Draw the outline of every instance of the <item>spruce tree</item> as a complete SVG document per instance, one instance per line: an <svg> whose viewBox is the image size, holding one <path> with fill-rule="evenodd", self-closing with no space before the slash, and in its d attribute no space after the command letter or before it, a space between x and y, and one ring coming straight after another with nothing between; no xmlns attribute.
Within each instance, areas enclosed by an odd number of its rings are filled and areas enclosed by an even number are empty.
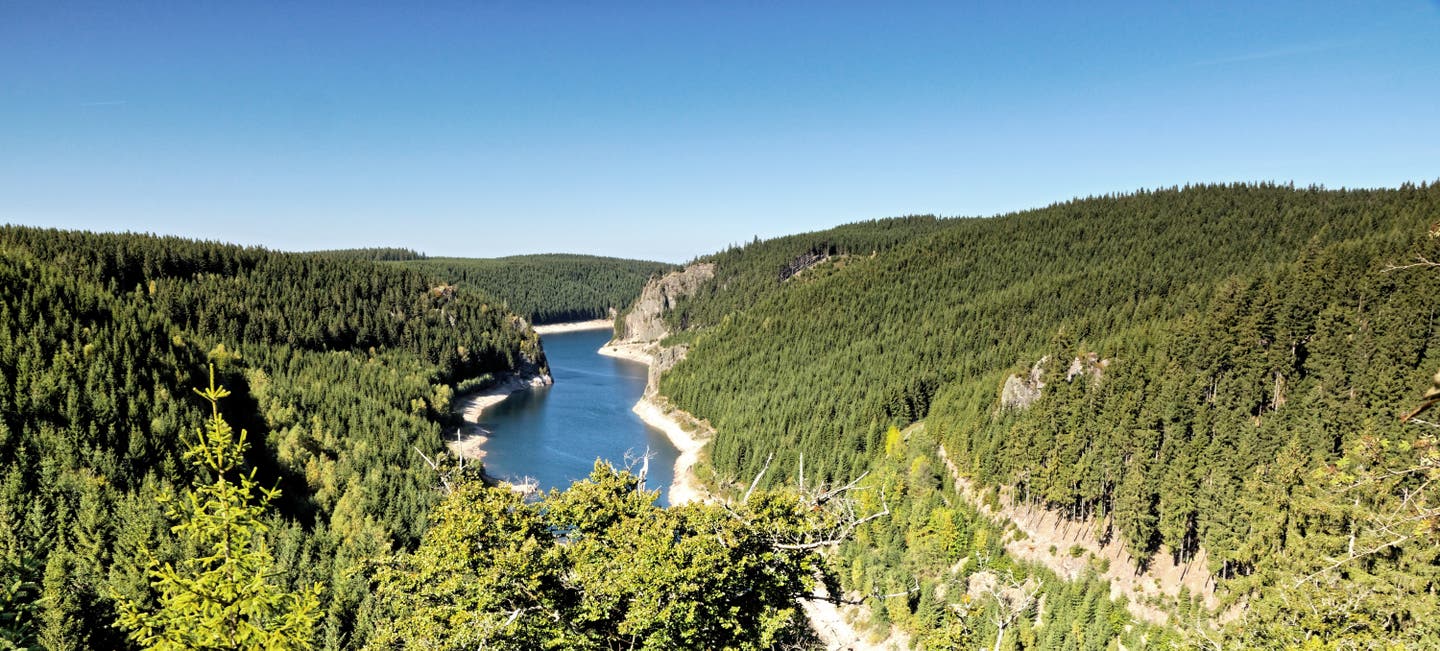
<svg viewBox="0 0 1440 651"><path fill-rule="evenodd" d="M268 529L260 519L266 508L279 494L279 490L259 488L253 469L247 474L242 471L247 432L235 433L218 412L218 401L231 393L215 384L213 365L208 388L195 391L211 404L211 416L183 454L201 476L211 475L209 484L197 479L194 487L178 499L168 494L160 498L175 525L172 529L193 554L176 565L152 560L148 575L158 596L155 610L147 610L140 602L116 595L119 608L118 627L128 631L130 639L146 649L163 650L198 649L308 649L319 617L320 584L293 594L267 580L275 562L262 534Z"/></svg>

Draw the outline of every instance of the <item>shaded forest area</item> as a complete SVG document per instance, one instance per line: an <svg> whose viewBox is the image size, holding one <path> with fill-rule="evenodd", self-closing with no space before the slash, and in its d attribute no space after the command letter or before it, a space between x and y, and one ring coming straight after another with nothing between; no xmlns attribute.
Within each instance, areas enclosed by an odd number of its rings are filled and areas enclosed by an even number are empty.
<svg viewBox="0 0 1440 651"><path fill-rule="evenodd" d="M488 259L434 258L404 262L401 266L416 269L447 283L468 286L482 293L503 298L507 308L525 317L536 325L609 318L611 309L620 310L634 300L647 280L674 267L665 263L571 254L541 254Z"/></svg>
<svg viewBox="0 0 1440 651"><path fill-rule="evenodd" d="M722 484L747 482L771 459L767 482L795 478L801 456L811 481L845 481L873 468L885 454L886 428L920 422L969 478L1092 527L1098 537L1119 537L1140 563L1161 553L1185 563L1204 550L1228 607L1243 603L1243 615L1227 629L1231 644L1255 646L1421 644L1436 642L1437 540L1434 517L1413 517L1393 545L1383 536L1428 485L1422 472L1352 490L1386 462L1400 463L1434 438L1425 425L1397 420L1421 396L1440 361L1435 313L1440 271L1428 267L1386 272L1387 266L1440 255L1431 225L1440 219L1440 185L1383 190L1326 190L1261 184L1190 187L1084 199L990 219L907 218L863 223L738 247L701 260L716 263L716 279L670 313L674 342L690 343L689 356L661 379L661 393L718 429L707 469ZM851 545L843 562L854 565L847 587L864 594L904 594L872 601L872 612L927 636L947 629L965 591L943 587L957 559L920 550L913 542L938 526L917 516L876 526L873 545ZM1000 397L1007 378L1033 371L1044 386L1029 408L1002 406ZM939 482L932 458L912 481ZM1169 604L1177 622L1192 615L1188 604ZM798 259L809 267L792 278L782 273ZM810 267L819 245L834 255Z"/></svg>

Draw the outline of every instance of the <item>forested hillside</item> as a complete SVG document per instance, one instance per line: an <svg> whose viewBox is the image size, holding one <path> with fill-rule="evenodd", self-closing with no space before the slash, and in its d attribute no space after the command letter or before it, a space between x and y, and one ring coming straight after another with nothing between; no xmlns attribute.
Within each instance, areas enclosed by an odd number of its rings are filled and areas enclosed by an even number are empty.
<svg viewBox="0 0 1440 651"><path fill-rule="evenodd" d="M1345 491L1432 438L1424 424L1400 424L1397 417L1418 400L1440 362L1434 316L1440 272L1431 265L1385 273L1386 265L1436 255L1440 244L1428 230L1440 217L1440 185L1339 191L1266 185L1198 186L1085 199L991 219L880 221L748 245L701 260L716 263L716 280L670 313L674 342L690 343L688 357L662 378L661 393L716 428L709 469L720 482L748 482L773 455L767 481L796 478L801 454L808 477L834 481L859 476L885 455L887 428L923 421L925 431L967 477L1032 507L1053 509L1101 537L1119 537L1140 564L1160 553L1184 564L1203 549L1228 605L1232 643L1269 647L1306 643L1363 646L1436 640L1437 549L1433 513L1381 526L1424 494L1423 475ZM866 594L907 593L875 603L884 617L923 632L961 625L932 614L953 611L962 593L935 583L904 591L917 576L943 577L952 559L919 555L912 541L935 526L914 518L880 527L889 541L849 547L850 587ZM1001 404L1010 377L1033 396ZM911 479L941 474L929 458Z"/></svg>
<svg viewBox="0 0 1440 651"><path fill-rule="evenodd" d="M371 247L367 248L347 249L335 249L316 251L312 255L341 259L371 261L375 262L384 261L402 261L427 259L429 257L411 249L391 247Z"/></svg>
<svg viewBox="0 0 1440 651"><path fill-rule="evenodd" d="M372 623L358 613L368 596L375 557L418 544L437 498L435 475L416 451L437 457L456 381L545 365L538 340L518 317L474 289L433 285L424 273L341 257L291 254L178 239L0 227L0 489L0 640L55 649L125 648L122 632L115 628L117 598L152 604L145 558L171 563L195 551L182 548L157 497L192 482L191 470L181 461L182 437L204 423L203 403L193 395L210 363L236 395L223 404L228 420L249 431L249 459L259 486L282 490L265 537L278 562L274 579L288 589L319 582L323 587L317 644L335 649L359 643Z"/></svg>
<svg viewBox="0 0 1440 651"><path fill-rule="evenodd" d="M280 488L275 499L231 501L256 527L221 526L254 536L259 582L293 598L304 620L293 637L319 648L755 648L806 644L795 599L834 578L843 600L865 603L879 631L896 625L924 648L1130 649L1201 645L1229 648L1428 648L1440 644L1439 448L1431 413L1401 421L1425 396L1440 397L1440 332L1434 319L1440 283L1440 184L1381 190L1324 190L1265 185L1205 186L1084 199L990 219L896 218L738 246L708 257L715 275L664 315L686 356L660 378L660 393L716 429L701 473L729 503L658 510L632 477L600 466L588 481L533 503L472 483L442 455L455 388L547 365L538 339L515 308L538 322L605 316L666 265L574 257L495 261L420 260L399 249L290 254L170 238L0 227L0 613L0 646L77 649L130 647L116 621L141 622L164 601L157 567L205 565L175 496ZM1110 564L1077 541L1120 540L1132 583L1150 562L1201 574L1212 606L1188 589L1138 600L1111 579ZM1026 531L986 515L1008 509L1032 514L1068 535L1047 552L1079 563L1061 569L1014 554ZM245 450L245 459L197 460L196 428L225 431L249 432L214 449ZM209 414L207 365L233 394ZM482 290L490 282L516 284L503 298Z"/></svg>
<svg viewBox="0 0 1440 651"><path fill-rule="evenodd" d="M655 262L570 254L543 254L488 259L434 258L404 262L403 266L418 270L445 282L469 286L483 293L502 298L509 309L538 324L609 318L610 309L621 309L633 301L649 278L670 269L671 265Z"/></svg>

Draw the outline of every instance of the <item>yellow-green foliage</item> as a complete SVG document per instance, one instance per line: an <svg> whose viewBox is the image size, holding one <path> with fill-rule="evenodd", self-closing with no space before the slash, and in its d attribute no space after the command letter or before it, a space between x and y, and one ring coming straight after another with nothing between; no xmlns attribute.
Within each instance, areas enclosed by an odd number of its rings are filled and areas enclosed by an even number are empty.
<svg viewBox="0 0 1440 651"><path fill-rule="evenodd" d="M887 430L885 434L885 453L887 457L897 457L904 454L904 439L901 431L897 426L891 425Z"/></svg>
<svg viewBox="0 0 1440 651"><path fill-rule="evenodd" d="M821 561L812 535L826 530L825 513L812 511L791 492L757 493L744 504L726 508L715 505L689 505L665 509L653 505L655 493L638 491L636 478L599 462L588 479L529 504L510 490L461 481L433 512L433 525L416 551L399 555L380 571L370 618L380 624L368 642L368 649L768 649L792 640L801 619L796 599L811 591Z"/></svg>
<svg viewBox="0 0 1440 651"><path fill-rule="evenodd" d="M837 574L846 580L846 589L864 598L880 631L893 624L912 631L923 649L990 648L999 637L1002 648L1059 649L1168 648L1168 643L1155 644L1157 630L1130 619L1122 602L1109 599L1109 585L1089 574L1064 582L1045 568L1010 557L1002 542L1006 537L998 524L987 519L943 482L934 469L944 467L933 432L922 426L909 428L905 446L886 446L893 453L876 461L857 495L856 504L878 503L882 495L889 508L888 515L865 524L836 558ZM1024 607L1002 634L994 617L1005 607L995 595L970 587L992 583L1002 576L1015 585L1031 584L1047 605L1040 609L1038 600ZM902 440L887 433L887 444Z"/></svg>
<svg viewBox="0 0 1440 651"><path fill-rule="evenodd" d="M128 631L130 639L146 649L173 651L196 649L309 649L319 613L320 585L298 593L288 593L268 580L274 561L263 537L267 529L260 519L267 505L278 496L280 490L259 488L252 473L242 471L247 436L243 429L238 436L219 414L217 401L231 394L215 384L212 366L210 386L199 393L211 404L211 417L183 455L200 473L214 476L210 483L199 483L179 498L168 494L161 498L169 517L178 523L172 529L194 553L176 565L152 560L149 574L156 597L155 607L117 595L119 614L117 626Z"/></svg>

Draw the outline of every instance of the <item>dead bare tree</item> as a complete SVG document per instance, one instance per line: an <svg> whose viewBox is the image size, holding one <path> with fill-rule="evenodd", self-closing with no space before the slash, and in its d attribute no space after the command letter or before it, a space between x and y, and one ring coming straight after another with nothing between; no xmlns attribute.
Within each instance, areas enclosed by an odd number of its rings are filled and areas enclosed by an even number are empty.
<svg viewBox="0 0 1440 651"><path fill-rule="evenodd" d="M1400 265L1392 264L1388 264L1382 269L1382 273L1388 273L1415 268L1427 268L1440 267L1440 262L1431 261L1425 255L1417 255L1415 262Z"/></svg>
<svg viewBox="0 0 1440 651"><path fill-rule="evenodd" d="M645 451L640 455L635 455L630 451L625 452L625 470L630 472L636 476L637 481L635 491L646 491L646 483L649 471L650 460L656 455L647 445ZM634 468L638 465L638 471Z"/></svg>
<svg viewBox="0 0 1440 651"><path fill-rule="evenodd" d="M1009 569L999 572L987 571L976 574L972 579L970 590L972 594L991 600L996 606L990 617L990 622L996 626L997 634L993 647L994 651L999 650L1008 627L1034 605L1042 586L1039 581L1029 577L1022 581L1015 577Z"/></svg>

